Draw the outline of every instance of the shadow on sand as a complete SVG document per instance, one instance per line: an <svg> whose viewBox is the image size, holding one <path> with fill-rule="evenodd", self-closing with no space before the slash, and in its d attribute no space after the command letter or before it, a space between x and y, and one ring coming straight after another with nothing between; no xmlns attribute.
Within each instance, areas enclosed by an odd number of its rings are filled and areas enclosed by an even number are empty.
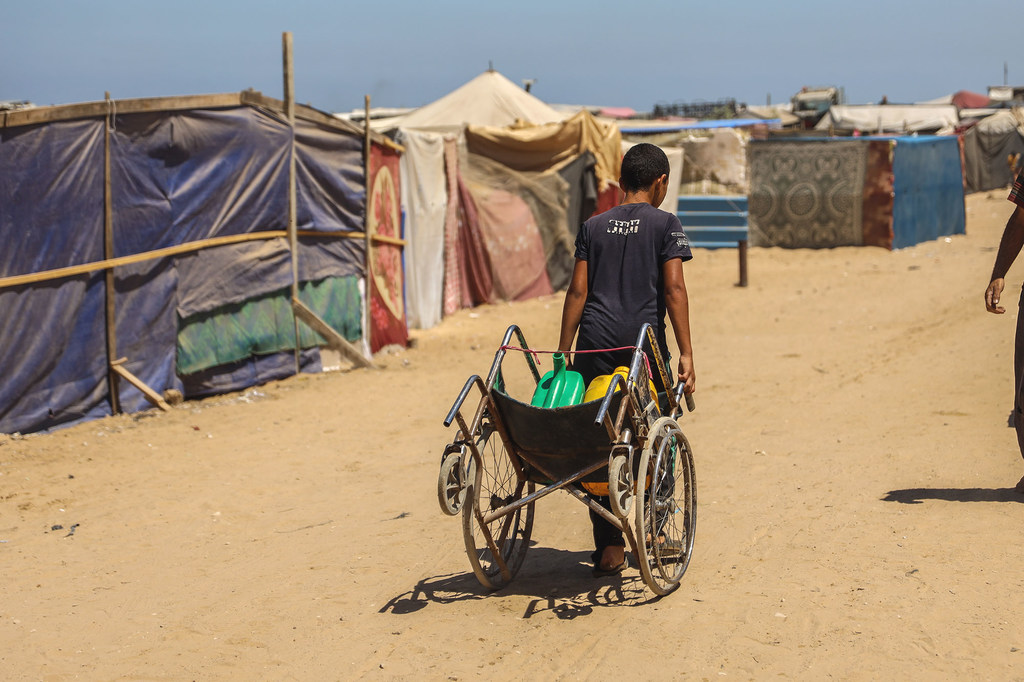
<svg viewBox="0 0 1024 682"><path fill-rule="evenodd" d="M517 595L532 597L522 616L527 619L546 612L562 620L570 620L591 614L595 608L614 606L637 606L655 601L659 598L647 591L637 568L633 566L619 576L598 578L592 576L588 552L574 552L541 547L530 547L523 566L510 584L497 591L491 591L483 587L471 572L432 577L421 580L410 590L392 598L378 612L402 615L417 612L432 603L439 604Z"/></svg>
<svg viewBox="0 0 1024 682"><path fill-rule="evenodd" d="M905 504L919 504L926 500L937 500L955 502L1009 502L1024 503L1024 494L1013 488L913 488L889 491L881 500L889 502L897 502Z"/></svg>

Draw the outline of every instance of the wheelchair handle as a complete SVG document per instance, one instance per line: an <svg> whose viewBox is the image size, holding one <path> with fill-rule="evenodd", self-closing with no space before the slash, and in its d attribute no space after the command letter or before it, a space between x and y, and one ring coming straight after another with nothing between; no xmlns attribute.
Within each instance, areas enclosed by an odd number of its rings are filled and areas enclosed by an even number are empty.
<svg viewBox="0 0 1024 682"><path fill-rule="evenodd" d="M692 394L684 392L685 383L680 382L676 388L676 401L678 405L684 398L688 412L693 412L695 409L695 402Z"/></svg>
<svg viewBox="0 0 1024 682"><path fill-rule="evenodd" d="M472 375L467 381L445 419L443 423L445 427L449 427L454 420L458 412L466 398L474 383L478 382L482 385L482 381L478 375Z"/></svg>

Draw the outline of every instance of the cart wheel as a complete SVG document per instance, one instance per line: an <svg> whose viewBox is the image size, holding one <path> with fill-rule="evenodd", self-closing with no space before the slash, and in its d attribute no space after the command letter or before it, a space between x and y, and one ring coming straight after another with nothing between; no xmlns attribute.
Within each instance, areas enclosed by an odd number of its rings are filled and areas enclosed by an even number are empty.
<svg viewBox="0 0 1024 682"><path fill-rule="evenodd" d="M450 516L455 516L461 511L466 495L467 489L472 471L472 459L464 447L447 453L442 461L438 477L438 499L442 512Z"/></svg>
<svg viewBox="0 0 1024 682"><path fill-rule="evenodd" d="M630 469L628 460L625 455L615 455L609 467L609 495L612 512L619 518L625 520L632 508L634 493L633 475Z"/></svg>
<svg viewBox="0 0 1024 682"><path fill-rule="evenodd" d="M657 595L665 595L677 588L691 558L695 532L696 514L695 476L692 455L688 442L674 419L664 417L657 420L651 428L646 446L641 454L637 478L637 498L635 524L637 540L643 555L639 566L645 582Z"/></svg>
<svg viewBox="0 0 1024 682"><path fill-rule="evenodd" d="M522 564L531 537L535 506L532 502L486 524L482 522L483 516L534 492L534 483L519 479L500 437L489 423L485 423L476 444L482 461L474 467L466 504L462 505L464 538L468 556L475 575L483 586L490 589L498 589L510 582ZM484 534L485 526L507 570L503 572Z"/></svg>

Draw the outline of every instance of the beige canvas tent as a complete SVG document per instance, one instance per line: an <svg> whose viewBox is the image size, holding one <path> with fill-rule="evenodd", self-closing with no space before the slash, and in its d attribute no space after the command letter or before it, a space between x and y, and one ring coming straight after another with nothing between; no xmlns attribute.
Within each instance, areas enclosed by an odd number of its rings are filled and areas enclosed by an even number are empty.
<svg viewBox="0 0 1024 682"><path fill-rule="evenodd" d="M577 201L584 178L596 175L603 187L617 179L620 152L617 127L596 122L588 113L563 121L563 115L495 71L487 71L431 104L374 127L390 127L407 150L402 159L402 196L406 219L407 308L410 326L429 329L455 308L490 298L524 297L564 286L566 252L571 263L571 236L567 227L568 217L590 204ZM503 263L502 271L485 273L487 281L472 282L468 270L485 271L487 258ZM524 244L525 253L508 253L500 250L508 243ZM519 281L509 282L509 262L519 262ZM465 226L479 220L480 234L470 235ZM505 230L517 230L518 239L508 240ZM480 145L466 145L468 134ZM475 260L466 255L475 248ZM594 202L599 188L593 187Z"/></svg>
<svg viewBox="0 0 1024 682"><path fill-rule="evenodd" d="M392 122L397 128L457 133L467 124L505 127L521 122L537 124L563 120L563 116L545 103L516 85L497 71L488 70L446 95Z"/></svg>

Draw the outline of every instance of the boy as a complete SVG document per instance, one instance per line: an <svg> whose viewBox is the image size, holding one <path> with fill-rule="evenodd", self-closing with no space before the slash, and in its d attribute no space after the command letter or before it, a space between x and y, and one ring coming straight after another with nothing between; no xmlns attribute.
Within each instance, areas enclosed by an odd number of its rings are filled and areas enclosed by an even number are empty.
<svg viewBox="0 0 1024 682"><path fill-rule="evenodd" d="M625 194L620 205L585 222L577 235L574 272L563 305L559 350L568 353L578 332L576 351L616 348L633 345L645 321L653 325L663 359L668 360L664 318L667 311L679 347L678 376L688 394L694 392L695 382L688 316L688 301L681 263L692 258L689 243L676 216L658 209L668 192L669 161L661 148L644 142L629 149L623 158L619 185ZM624 539L620 531L595 513L591 512L596 550L592 556L595 576L618 574L628 566L624 554ZM588 384L594 377L612 372L617 366L630 364L632 350L603 353L578 353L571 363ZM653 378L659 392L672 388L661 385L660 373L652 367ZM608 497L598 499L605 508L609 507Z"/></svg>
<svg viewBox="0 0 1024 682"><path fill-rule="evenodd" d="M985 293L986 308L990 313L1001 314L1005 313L1005 307L998 305L1005 286L1005 276L1024 245L1024 169L1018 175L1008 198L1016 205L1005 226L1000 242L990 281ZM1012 415L1021 454L1024 458L1024 294L1019 301L1015 338L1014 368L1015 390L1014 408ZM1020 493L1024 493L1024 476L1014 488Z"/></svg>

